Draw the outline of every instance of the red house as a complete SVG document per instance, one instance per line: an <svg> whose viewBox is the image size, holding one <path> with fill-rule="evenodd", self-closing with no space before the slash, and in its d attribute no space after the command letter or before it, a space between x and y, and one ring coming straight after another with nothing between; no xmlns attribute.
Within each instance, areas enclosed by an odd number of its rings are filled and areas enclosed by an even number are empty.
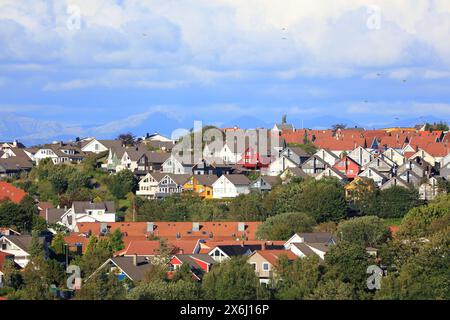
<svg viewBox="0 0 450 320"><path fill-rule="evenodd" d="M170 262L171 270L169 273L169 277L184 264L190 265L189 266L193 275L193 278L199 281L202 279L204 274L209 273L213 265L217 263L214 259L207 254L178 254L173 256Z"/></svg>
<svg viewBox="0 0 450 320"><path fill-rule="evenodd" d="M241 160L237 164L241 165L247 169L255 169L265 168L269 166L270 164L270 157L266 156L262 156L252 148L247 148L242 156Z"/></svg>
<svg viewBox="0 0 450 320"><path fill-rule="evenodd" d="M333 167L334 168L342 173L349 179L354 179L360 172L361 168L359 164L348 156L345 156L338 161L336 163Z"/></svg>

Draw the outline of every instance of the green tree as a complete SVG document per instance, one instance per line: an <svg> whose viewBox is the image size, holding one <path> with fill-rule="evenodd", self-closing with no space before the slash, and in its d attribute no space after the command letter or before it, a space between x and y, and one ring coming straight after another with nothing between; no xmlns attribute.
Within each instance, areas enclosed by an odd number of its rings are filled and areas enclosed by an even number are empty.
<svg viewBox="0 0 450 320"><path fill-rule="evenodd" d="M75 299L80 300L125 300L127 292L124 284L120 282L114 274L108 274L104 272L99 272L94 275L82 286L81 290L76 293Z"/></svg>
<svg viewBox="0 0 450 320"><path fill-rule="evenodd" d="M277 272L276 289L276 298L283 300L301 300L305 299L311 295L319 282L321 275L321 269L318 256L314 255L306 258L295 260L292 264L288 264L286 258L280 259L279 264L276 268Z"/></svg>
<svg viewBox="0 0 450 320"><path fill-rule="evenodd" d="M387 241L390 237L390 230L386 226L383 220L374 216L367 216L363 217L360 217L341 222L338 226L337 230L337 234L342 241L346 241L362 245L363 246L368 246L375 247Z"/></svg>
<svg viewBox="0 0 450 320"><path fill-rule="evenodd" d="M233 258L225 262L224 262L217 266L210 272L205 275L203 279L202 287L205 299L218 300L252 300L257 299L260 288L259 282L252 267L246 262L245 258Z"/></svg>
<svg viewBox="0 0 450 320"><path fill-rule="evenodd" d="M123 235L120 229L118 228L114 230L114 232L109 235L109 240L112 251L115 252L119 251L124 249Z"/></svg>
<svg viewBox="0 0 450 320"><path fill-rule="evenodd" d="M132 290L128 295L128 299L133 300L198 300L201 296L200 286L198 283L188 280L178 280L180 281L173 282L155 281L141 284Z"/></svg>
<svg viewBox="0 0 450 320"><path fill-rule="evenodd" d="M331 247L330 251L325 255L326 271L324 278L325 281L332 280L338 280L344 283L350 284L354 289L355 296L359 299L366 299L368 296L368 292L366 283L368 275L366 273L368 266L374 264L374 262L366 251L364 246L348 242L341 242L338 245Z"/></svg>
<svg viewBox="0 0 450 320"><path fill-rule="evenodd" d="M327 281L321 281L316 288L310 298L314 300L355 300L356 298L352 285L338 280L329 280Z"/></svg>
<svg viewBox="0 0 450 320"><path fill-rule="evenodd" d="M382 218L400 218L404 216L410 209L420 204L419 196L417 190L404 188L399 186L394 186L387 189L381 190L377 199L376 215Z"/></svg>
<svg viewBox="0 0 450 320"><path fill-rule="evenodd" d="M129 192L135 192L137 185L137 180L133 173L129 170L123 170L113 176L111 176L108 182L108 188L112 195L118 199L124 199Z"/></svg>
<svg viewBox="0 0 450 320"><path fill-rule="evenodd" d="M259 239L272 240L287 240L292 237L295 233L304 232L311 232L313 227L315 224L315 220L309 215L305 213L297 212L292 213L285 213L279 214L269 218L263 223L258 227L256 234Z"/></svg>

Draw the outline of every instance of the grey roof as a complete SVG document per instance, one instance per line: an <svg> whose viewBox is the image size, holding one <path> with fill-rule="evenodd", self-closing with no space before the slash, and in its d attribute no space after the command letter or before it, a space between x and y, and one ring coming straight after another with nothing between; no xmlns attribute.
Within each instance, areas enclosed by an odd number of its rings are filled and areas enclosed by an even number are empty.
<svg viewBox="0 0 450 320"><path fill-rule="evenodd" d="M300 250L304 255L308 257L309 256L313 256L317 254L309 247L304 243L294 243L293 246L294 246Z"/></svg>
<svg viewBox="0 0 450 320"><path fill-rule="evenodd" d="M157 172L150 172L149 174L158 182L167 175L167 173Z"/></svg>
<svg viewBox="0 0 450 320"><path fill-rule="evenodd" d="M252 254L255 251L264 249L262 244L243 244L245 245L239 244L235 244L237 245L219 245L215 247L221 250L230 257L234 256L245 255L249 250ZM284 245L276 245L274 244L270 245L266 244L266 250L285 250Z"/></svg>
<svg viewBox="0 0 450 320"><path fill-rule="evenodd" d="M240 174L230 174L228 175L224 175L229 181L235 185L250 185L251 181L247 178L247 176Z"/></svg>
<svg viewBox="0 0 450 320"><path fill-rule="evenodd" d="M328 244L322 243L307 243L307 245L314 248L319 250L323 252L328 252L330 250L330 246Z"/></svg>
<svg viewBox="0 0 450 320"><path fill-rule="evenodd" d="M261 176L260 178L262 179L271 186L273 187L274 186L281 183L281 181L279 177L277 176Z"/></svg>
<svg viewBox="0 0 450 320"><path fill-rule="evenodd" d="M309 243L328 243L332 240L337 243L337 238L332 235L331 233L323 232L313 232L311 233L298 233L298 235L304 239L304 242Z"/></svg>
<svg viewBox="0 0 450 320"><path fill-rule="evenodd" d="M293 167L285 169L288 170L294 175L292 176L299 177L305 177L308 175L301 169L303 168L297 167Z"/></svg>
<svg viewBox="0 0 450 320"><path fill-rule="evenodd" d="M193 175L189 174L175 174L167 173L163 176L169 176L176 184L181 185L185 184L190 178Z"/></svg>
<svg viewBox="0 0 450 320"><path fill-rule="evenodd" d="M87 210L105 210L105 213L116 213L115 203L113 201L109 201L97 203L87 202L79 202L77 201L72 204L75 213L86 213Z"/></svg>
<svg viewBox="0 0 450 320"><path fill-rule="evenodd" d="M61 221L61 217L68 211L66 209L52 208L48 209L46 209L46 219L47 223L52 224L56 223L60 221Z"/></svg>
<svg viewBox="0 0 450 320"><path fill-rule="evenodd" d="M309 157L312 156L303 149L304 148L299 147L288 147L289 149L297 155L301 157Z"/></svg>
<svg viewBox="0 0 450 320"><path fill-rule="evenodd" d="M32 241L32 236L30 235L10 235L8 236L3 236L7 239L13 243L18 247L23 250L27 252L29 251ZM43 237L39 237L39 240L42 245L46 239Z"/></svg>
<svg viewBox="0 0 450 320"><path fill-rule="evenodd" d="M134 281L140 281L144 279L145 273L151 266L151 261L146 257L137 257L137 266L134 265L134 257L125 256L123 257L116 257L109 259L116 265Z"/></svg>
<svg viewBox="0 0 450 320"><path fill-rule="evenodd" d="M194 178L197 180L198 184L206 186L212 186L212 184L219 178L215 175L194 175Z"/></svg>
<svg viewBox="0 0 450 320"><path fill-rule="evenodd" d="M146 154L150 163L154 163L161 164L165 162L170 156L171 155L170 153L154 152L146 152Z"/></svg>

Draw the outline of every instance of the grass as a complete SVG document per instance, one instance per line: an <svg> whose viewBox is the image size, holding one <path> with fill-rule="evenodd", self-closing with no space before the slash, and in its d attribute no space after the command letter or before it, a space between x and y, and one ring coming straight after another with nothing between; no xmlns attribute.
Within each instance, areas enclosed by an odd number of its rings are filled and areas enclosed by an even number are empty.
<svg viewBox="0 0 450 320"><path fill-rule="evenodd" d="M403 219L404 218L388 218L383 220L385 221L385 222L387 226L399 226L401 223Z"/></svg>

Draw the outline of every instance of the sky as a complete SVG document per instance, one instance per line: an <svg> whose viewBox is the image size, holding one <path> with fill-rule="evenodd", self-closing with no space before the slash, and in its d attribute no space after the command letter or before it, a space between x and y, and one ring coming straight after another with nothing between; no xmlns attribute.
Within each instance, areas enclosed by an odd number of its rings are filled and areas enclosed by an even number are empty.
<svg viewBox="0 0 450 320"><path fill-rule="evenodd" d="M338 122L372 128L409 125L423 121L450 121L450 0L438 0L196 0L0 0L0 141L17 138L28 143L91 136L114 138L118 133L130 131L138 135L158 131L170 136L175 128L192 128L194 119L220 126L272 126L285 114L296 127L325 127Z"/></svg>

